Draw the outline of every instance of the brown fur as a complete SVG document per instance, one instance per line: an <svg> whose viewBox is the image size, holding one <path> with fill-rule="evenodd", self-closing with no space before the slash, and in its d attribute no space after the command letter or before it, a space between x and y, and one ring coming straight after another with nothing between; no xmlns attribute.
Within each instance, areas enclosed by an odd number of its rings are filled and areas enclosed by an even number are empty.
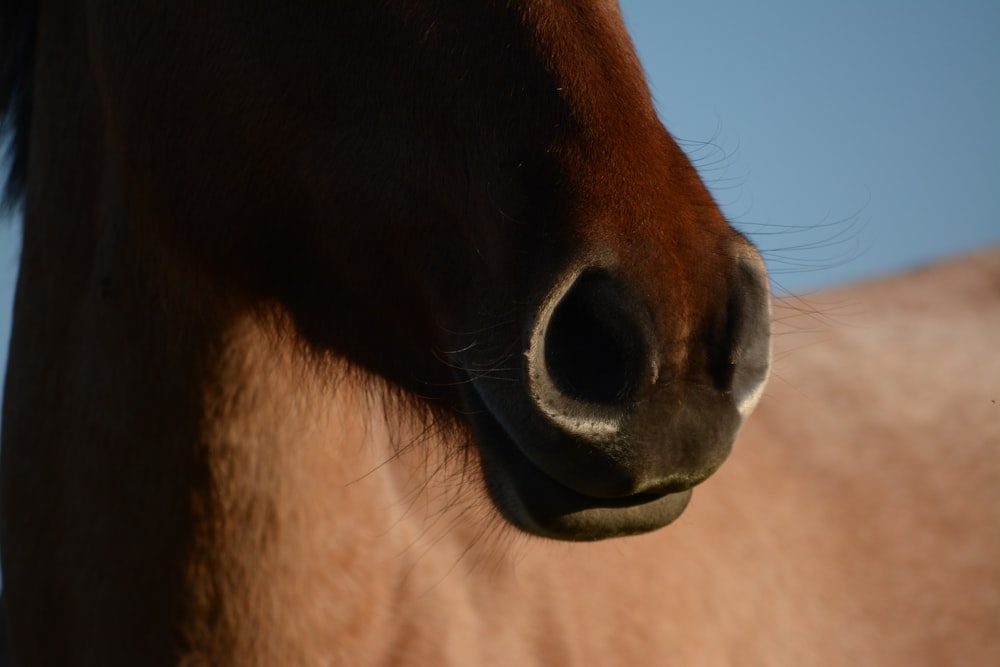
<svg viewBox="0 0 1000 667"><path fill-rule="evenodd" d="M992 253L931 273L841 293L809 314L798 304L778 307L777 375L730 462L697 492L678 524L647 536L590 544L563 544L527 537L502 522L484 492L477 454L443 351L485 340L482 372L502 374L519 332L554 275L575 258L613 256L628 283L655 297L657 329L677 343L671 368L690 369L713 352L733 284L731 247L742 246L653 112L637 62L612 3L484 4L486 15L464 16L469 4L441 2L439 21L427 22L419 3L388 3L399 23L357 18L339 41L316 40L340 25L303 8L283 19L227 3L175 3L151 14L97 1L40 3L25 192L25 232L4 412L2 547L13 656L26 664L352 665L385 664L989 664L998 660L1000 473L997 408L1000 255ZM360 73L302 45L370 54ZM453 26L483 33L458 48ZM382 83L373 99L350 94ZM452 87L427 75L444 67ZM793 327L823 328L816 340Z"/></svg>

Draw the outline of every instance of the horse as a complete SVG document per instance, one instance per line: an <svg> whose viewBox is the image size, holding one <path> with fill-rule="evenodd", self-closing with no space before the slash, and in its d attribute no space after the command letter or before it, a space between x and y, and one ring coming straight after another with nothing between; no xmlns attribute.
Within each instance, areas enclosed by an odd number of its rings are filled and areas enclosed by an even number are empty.
<svg viewBox="0 0 1000 667"><path fill-rule="evenodd" d="M944 659L985 664L998 653L998 501L996 355L983 355L998 321L996 254L914 278L917 298L899 301L897 282L856 296L875 305L866 323L794 352L783 346L803 309L771 302L762 256L729 223L658 118L615 2L561 0L292 3L178 2L161 6L9 0L3 3L0 103L14 132L8 199L24 203L24 238L4 405L0 537L10 649L16 664L184 665L535 664L937 664ZM961 377L943 397L934 381Z"/></svg>

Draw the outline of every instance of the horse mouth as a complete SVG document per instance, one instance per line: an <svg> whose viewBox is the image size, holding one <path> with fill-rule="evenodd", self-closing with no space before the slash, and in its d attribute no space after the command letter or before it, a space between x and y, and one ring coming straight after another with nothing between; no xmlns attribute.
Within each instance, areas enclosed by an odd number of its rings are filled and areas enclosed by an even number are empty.
<svg viewBox="0 0 1000 667"><path fill-rule="evenodd" d="M590 541L646 533L670 524L682 514L690 500L693 486L702 480L672 484L655 490L615 497L598 497L579 492L554 479L522 452L522 446L545 446L544 442L519 444L484 404L474 386L463 392L470 411L470 421L478 446L486 488L499 513L515 527L537 536L570 541Z"/></svg>

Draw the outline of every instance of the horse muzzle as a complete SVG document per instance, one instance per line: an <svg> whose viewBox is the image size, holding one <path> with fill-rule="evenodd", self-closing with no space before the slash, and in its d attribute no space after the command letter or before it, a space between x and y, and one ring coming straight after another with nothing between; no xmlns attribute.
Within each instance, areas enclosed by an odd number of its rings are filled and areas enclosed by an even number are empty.
<svg viewBox="0 0 1000 667"><path fill-rule="evenodd" d="M734 254L734 271L720 300L724 300L724 335L711 341L666 342L656 326L655 305L642 297L612 270L598 265L580 266L564 272L540 303L528 330L516 378L469 374L460 386L480 451L487 489L500 512L514 525L530 533L565 540L593 540L650 531L672 522L685 510L693 487L715 472L729 454L737 432L760 398L770 366L770 306L768 285L762 260L752 246L739 244ZM703 351L678 355L678 344ZM474 361L458 360L466 368Z"/></svg>

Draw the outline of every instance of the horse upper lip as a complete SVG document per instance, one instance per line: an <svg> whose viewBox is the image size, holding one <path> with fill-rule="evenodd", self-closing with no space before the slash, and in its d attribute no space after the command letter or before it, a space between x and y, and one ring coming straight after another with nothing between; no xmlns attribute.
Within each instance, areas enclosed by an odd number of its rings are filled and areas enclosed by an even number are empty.
<svg viewBox="0 0 1000 667"><path fill-rule="evenodd" d="M537 481L544 481L590 502L598 502L604 506L628 506L644 503L662 496L687 490L707 478L707 473L696 477L673 476L669 479L646 483L623 473L604 452L596 449L596 443L609 450L625 450L628 446L627 441L614 442L616 438L601 434L592 441L577 434L569 435L560 431L554 431L546 422L532 434L531 425L520 429L510 423L511 419L508 415L498 414L482 394L481 390L475 380L461 383L466 402L471 403L470 418L477 433L480 447L494 452L499 458L507 461L515 455L541 477ZM539 464L526 448L531 447L542 448L555 446L545 436L549 430L561 440L573 438L576 452L590 452L592 458L606 462L606 482L599 486L567 483L567 479L573 472L575 461L569 460L559 471L563 475L555 475L548 467ZM527 415L525 419L535 418L541 420L540 415Z"/></svg>
<svg viewBox="0 0 1000 667"><path fill-rule="evenodd" d="M547 470L536 462L525 448L531 446L542 448L546 446L546 438L539 434L528 434L523 431L531 431L530 427L517 428L510 423L511 417L494 410L490 403L483 394L478 383L471 380L462 384L467 401L472 400L477 404L477 409L469 412L473 422L481 425L484 419L488 419L495 428L489 429L493 435L491 438L480 432L480 447L510 450L509 454L516 454L520 457L547 480L569 492L585 497L598 498L603 496L577 489L554 476ZM635 495L631 493L624 494L612 494L611 497ZM540 418L540 416L528 415L523 417L527 420L533 417Z"/></svg>
<svg viewBox="0 0 1000 667"><path fill-rule="evenodd" d="M479 443L487 489L499 511L512 523L531 533L559 539L592 540L646 532L670 523L680 515L688 503L691 493L687 485L669 485L650 491L615 497L599 497L578 492L554 479L531 461L491 413L484 408L474 414L473 423Z"/></svg>

